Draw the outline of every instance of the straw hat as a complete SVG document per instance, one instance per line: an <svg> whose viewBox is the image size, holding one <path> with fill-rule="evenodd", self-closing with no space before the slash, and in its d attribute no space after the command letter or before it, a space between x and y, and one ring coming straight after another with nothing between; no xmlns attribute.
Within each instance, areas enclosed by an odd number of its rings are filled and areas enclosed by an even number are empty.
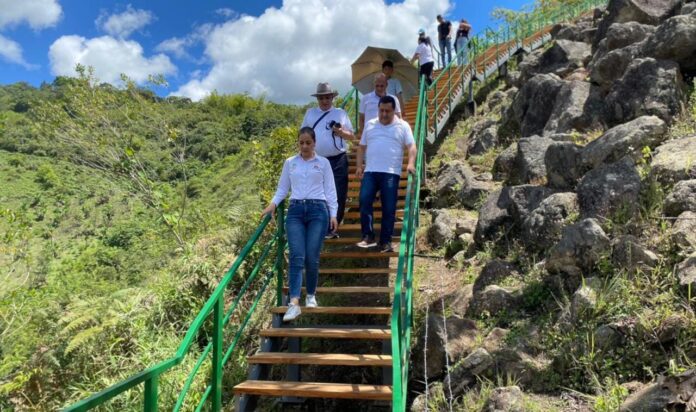
<svg viewBox="0 0 696 412"><path fill-rule="evenodd" d="M315 97L323 95L331 95L336 96L338 95L337 91L334 90L328 82L323 82L325 83L318 83L316 93L310 95Z"/></svg>

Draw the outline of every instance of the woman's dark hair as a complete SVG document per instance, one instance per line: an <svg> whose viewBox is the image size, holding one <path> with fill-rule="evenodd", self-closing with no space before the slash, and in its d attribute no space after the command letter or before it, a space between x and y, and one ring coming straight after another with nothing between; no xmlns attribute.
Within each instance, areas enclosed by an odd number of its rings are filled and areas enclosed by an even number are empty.
<svg viewBox="0 0 696 412"><path fill-rule="evenodd" d="M430 45L430 38L426 36L419 36L418 41L419 45L421 43L427 43L425 44Z"/></svg>
<svg viewBox="0 0 696 412"><path fill-rule="evenodd" d="M299 130L298 137L304 134L308 134L316 144L316 136L315 132L313 128L308 126L304 126L306 127L303 127Z"/></svg>

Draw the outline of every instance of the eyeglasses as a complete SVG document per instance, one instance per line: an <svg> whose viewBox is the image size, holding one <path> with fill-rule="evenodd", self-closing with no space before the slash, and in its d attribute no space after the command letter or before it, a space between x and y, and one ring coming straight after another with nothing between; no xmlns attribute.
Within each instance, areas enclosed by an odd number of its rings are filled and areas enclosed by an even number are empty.
<svg viewBox="0 0 696 412"><path fill-rule="evenodd" d="M324 95L326 96L317 96L317 99L320 100L333 100L333 96L329 95Z"/></svg>

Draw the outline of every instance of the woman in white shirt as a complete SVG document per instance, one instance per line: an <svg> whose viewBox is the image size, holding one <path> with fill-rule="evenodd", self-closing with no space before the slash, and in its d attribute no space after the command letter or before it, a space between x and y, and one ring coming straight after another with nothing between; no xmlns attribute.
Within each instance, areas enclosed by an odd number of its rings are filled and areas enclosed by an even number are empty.
<svg viewBox="0 0 696 412"><path fill-rule="evenodd" d="M338 207L336 191L331 165L327 159L315 154L316 136L312 127L302 127L298 134L299 154L288 158L284 163L277 190L270 204L263 210L263 214L274 214L277 206L290 192L290 200L285 223L289 249L289 303L283 321L291 321L301 314L299 302L302 282L302 271L305 270L307 296L305 306L310 307L318 307L315 295L318 279L320 254L327 226L336 231L338 224L336 217Z"/></svg>
<svg viewBox="0 0 696 412"><path fill-rule="evenodd" d="M411 60L411 62L418 60L420 68L419 73L419 79L424 75L426 76L426 80L428 87L432 82L432 74L434 66L434 61L430 39L430 38L425 35L425 32L422 28L419 32L418 45L414 54Z"/></svg>

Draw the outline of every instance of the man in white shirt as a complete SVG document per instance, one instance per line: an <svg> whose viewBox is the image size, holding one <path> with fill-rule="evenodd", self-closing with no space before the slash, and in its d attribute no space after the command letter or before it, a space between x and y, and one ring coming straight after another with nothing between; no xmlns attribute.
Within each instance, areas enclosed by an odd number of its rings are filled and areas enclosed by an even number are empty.
<svg viewBox="0 0 696 412"><path fill-rule="evenodd" d="M378 117L378 105L381 98L387 95L387 77L382 73L378 73L374 79L374 90L368 94L364 95L360 101L359 108L359 130L364 130L365 122L374 119ZM397 117L401 118L401 108L397 100L395 113Z"/></svg>
<svg viewBox="0 0 696 412"><path fill-rule="evenodd" d="M327 158L331 165L335 183L338 204L337 219L340 225L345 209L348 187L348 177L349 167L346 153L348 140L354 139L352 124L346 112L342 109L333 107L333 101L338 93L332 89L329 83L318 83L316 93L311 95L317 98L318 107L307 109L301 127L310 127L314 129L316 136L316 154ZM338 232L327 230L327 238L338 238Z"/></svg>
<svg viewBox="0 0 696 412"><path fill-rule="evenodd" d="M390 60L385 60L382 64L382 73L384 73L387 78L387 94L397 97L400 107L405 111L405 107L403 99L403 89L400 80L397 78L393 77L394 69L394 63ZM401 117L403 118L403 114Z"/></svg>
<svg viewBox="0 0 696 412"><path fill-rule="evenodd" d="M362 178L359 198L362 236L362 241L356 244L360 247L365 248L376 246L373 225L373 205L377 192L380 192L382 212L382 218L379 242L379 248L381 252L389 252L393 251L391 240L394 228L400 176L402 171L402 165L404 148L408 148L408 162L407 169L409 173L415 173L415 163L417 151L412 132L408 124L395 116L396 99L391 96L385 96L380 99L379 106L379 118L368 121L361 138L357 154L356 169L356 177ZM366 158L366 165L363 167L363 158Z"/></svg>

